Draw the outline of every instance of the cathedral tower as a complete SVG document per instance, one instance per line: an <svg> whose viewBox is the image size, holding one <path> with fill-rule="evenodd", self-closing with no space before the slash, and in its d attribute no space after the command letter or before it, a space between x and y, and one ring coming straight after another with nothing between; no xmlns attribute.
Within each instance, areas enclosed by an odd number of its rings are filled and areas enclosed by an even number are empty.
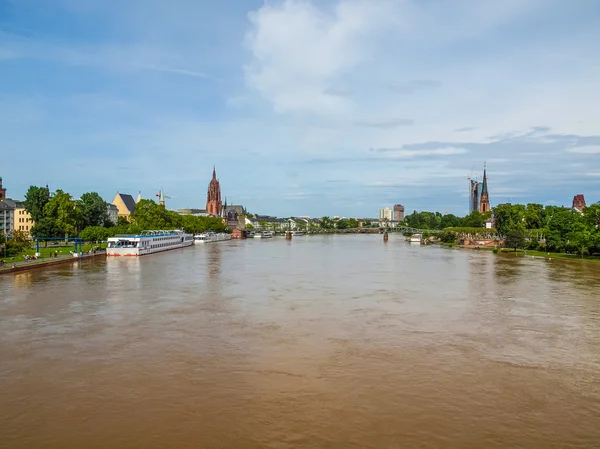
<svg viewBox="0 0 600 449"><path fill-rule="evenodd" d="M6 199L6 190L2 185L2 177L0 177L0 200L2 200Z"/></svg>
<svg viewBox="0 0 600 449"><path fill-rule="evenodd" d="M483 184L481 193L480 206L480 213L485 213L491 211L488 192L487 178L486 169L484 168L483 180Z"/></svg>
<svg viewBox="0 0 600 449"><path fill-rule="evenodd" d="M208 188L206 208L206 213L217 217L221 216L222 208L221 194L220 185L216 175L216 170L217 169L213 168L213 176Z"/></svg>

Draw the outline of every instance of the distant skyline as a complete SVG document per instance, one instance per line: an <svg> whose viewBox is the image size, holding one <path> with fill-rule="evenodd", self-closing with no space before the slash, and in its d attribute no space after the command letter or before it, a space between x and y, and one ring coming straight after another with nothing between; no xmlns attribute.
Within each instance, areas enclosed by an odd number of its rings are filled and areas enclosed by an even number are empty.
<svg viewBox="0 0 600 449"><path fill-rule="evenodd" d="M379 208L403 204L408 214L417 209L462 215L468 214L468 175L481 175L486 160L491 206L508 201L570 206L574 195L582 192L589 204L600 200L600 3L596 0L507 0L500 2L473 0L223 0L219 1L97 0L0 0L0 174L11 198L22 199L29 185L50 185L52 190L60 188L76 196L95 190L110 202L118 191L151 199L162 187L170 209L205 207L206 193L214 164L228 203L244 204L250 212L283 216L375 216Z"/></svg>

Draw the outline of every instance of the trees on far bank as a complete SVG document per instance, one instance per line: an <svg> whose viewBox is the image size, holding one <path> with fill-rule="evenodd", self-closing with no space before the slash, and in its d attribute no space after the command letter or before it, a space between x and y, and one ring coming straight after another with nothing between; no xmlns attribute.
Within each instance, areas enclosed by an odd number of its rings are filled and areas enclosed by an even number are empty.
<svg viewBox="0 0 600 449"><path fill-rule="evenodd" d="M506 237L505 247L515 248L514 243L517 235L523 234L526 241L524 245L529 249L539 249L551 252L569 252L581 254L591 254L600 252L600 230L598 226L600 222L600 204L596 203L584 209L583 213L569 208L554 206L545 206L538 204L516 205L506 204L500 205L494 208L494 216L499 236Z"/></svg>
<svg viewBox="0 0 600 449"><path fill-rule="evenodd" d="M228 229L221 219L214 217L198 217L190 215L181 215L173 211L167 210L162 206L151 200L141 200L137 205L136 210L128 220L120 216L116 226L108 220L107 207L106 203L98 193L94 192L85 193L78 199L74 199L70 194L59 189L51 195L45 187L31 186L25 196L25 209L31 214L34 224L30 232L33 237L40 238L70 238L78 236L87 241L100 241L117 234L138 233L145 229L183 229L187 232L194 233L204 232L208 230L223 231Z"/></svg>
<svg viewBox="0 0 600 449"><path fill-rule="evenodd" d="M90 192L88 193L84 193L77 202L77 205L81 213L82 227L85 228L92 226L96 227L103 226L108 222L108 215L106 203L98 193L94 192Z"/></svg>
<svg viewBox="0 0 600 449"><path fill-rule="evenodd" d="M35 224L45 216L44 210L45 206L50 200L50 193L46 187L41 187L31 186L25 195L24 205Z"/></svg>

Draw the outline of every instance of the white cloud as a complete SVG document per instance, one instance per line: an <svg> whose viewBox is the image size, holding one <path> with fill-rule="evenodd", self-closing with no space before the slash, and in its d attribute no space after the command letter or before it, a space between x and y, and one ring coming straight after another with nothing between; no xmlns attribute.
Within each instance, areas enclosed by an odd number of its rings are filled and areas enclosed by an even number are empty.
<svg viewBox="0 0 600 449"><path fill-rule="evenodd" d="M137 164L140 169L127 175L128 186L154 191L163 185L183 208L204 201L205 181L215 162L228 197L250 197L250 208L268 213L295 213L281 195L296 199L293 206L333 214L344 203L353 208L364 189L364 204L410 198L409 208L452 207L455 190L460 190L473 166L480 172L487 159L492 201L526 178L531 199L572 197L570 182L580 182L579 190L595 185L599 174L597 124L600 114L598 66L598 29L576 20L577 10L541 0L474 1L368 0L275 0L248 2L217 2L141 0L127 1L62 0L41 4L33 0L25 0L11 4L28 4L40 18L61 13L73 21L107 33L88 41L88 34L73 37L73 29L48 29L49 34L24 33L22 38L0 34L0 72L12 73L0 91L0 132L9 154L3 160L8 167L18 166L18 153L58 155L44 167L33 167L23 185L48 181L72 190L92 184L105 187L113 195L124 173L76 172L66 180L56 175L61 155L77 152L77 163L108 167L117 158L125 165ZM499 141L488 137L516 130L527 130ZM291 169L297 171L297 187L286 187ZM527 34L504 32L514 24L527 29ZM542 33L536 26L540 17L549 19ZM18 73L25 65L34 68L23 78ZM572 61L556 57L556 53L572 56ZM33 82L18 84L19 77ZM371 153L370 148L390 149ZM177 158L164 158L175 151Z"/></svg>
<svg viewBox="0 0 600 449"><path fill-rule="evenodd" d="M388 22L386 13L389 2L342 1L337 4L333 12L329 13L308 1L286 0L279 4L266 3L263 7L249 14L252 27L246 37L246 44L254 59L245 67L246 79L249 86L261 92L277 112L309 112L318 113L341 112L346 108L353 108L353 103L331 86L334 81L349 72L366 59L369 36Z"/></svg>
<svg viewBox="0 0 600 449"><path fill-rule="evenodd" d="M575 147L567 149L567 152L573 153L586 154L600 154L600 146L577 146L579 147Z"/></svg>
<svg viewBox="0 0 600 449"><path fill-rule="evenodd" d="M461 148L447 147L448 148L426 149L420 150L400 149L396 150L392 149L381 149L378 151L385 151L387 157L394 158L414 158L430 156L440 156L457 155L464 154L468 152L465 148Z"/></svg>
<svg viewBox="0 0 600 449"><path fill-rule="evenodd" d="M355 125L373 128L394 128L400 126L408 126L414 124L414 120L410 119L380 118L382 119L360 120L354 123L357 124Z"/></svg>

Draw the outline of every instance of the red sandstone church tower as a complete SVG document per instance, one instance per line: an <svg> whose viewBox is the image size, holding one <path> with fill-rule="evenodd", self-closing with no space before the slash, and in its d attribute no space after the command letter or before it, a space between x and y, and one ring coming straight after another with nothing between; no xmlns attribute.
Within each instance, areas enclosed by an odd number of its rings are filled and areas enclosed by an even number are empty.
<svg viewBox="0 0 600 449"><path fill-rule="evenodd" d="M483 183L481 196L480 203L480 213L485 213L491 211L488 192L487 179L486 170L484 167Z"/></svg>
<svg viewBox="0 0 600 449"><path fill-rule="evenodd" d="M0 177L0 200L2 200L6 199L6 189L2 187L2 177Z"/></svg>
<svg viewBox="0 0 600 449"><path fill-rule="evenodd" d="M574 197L572 205L572 209L576 210L582 213L584 211L582 210L586 208L586 202L583 194L578 194L574 196Z"/></svg>
<svg viewBox="0 0 600 449"><path fill-rule="evenodd" d="M222 206L220 186L219 182L216 176L216 170L217 169L213 168L213 176L208 188L206 210L207 214L215 216L220 216L222 211Z"/></svg>

